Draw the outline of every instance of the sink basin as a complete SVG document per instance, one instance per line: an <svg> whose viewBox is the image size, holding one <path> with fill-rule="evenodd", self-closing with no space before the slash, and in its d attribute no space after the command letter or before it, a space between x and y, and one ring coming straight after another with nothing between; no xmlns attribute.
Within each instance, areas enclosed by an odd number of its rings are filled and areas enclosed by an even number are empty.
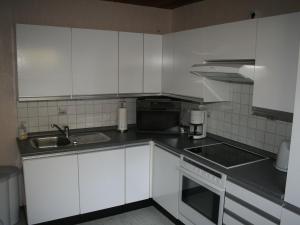
<svg viewBox="0 0 300 225"><path fill-rule="evenodd" d="M70 141L68 138L61 136L51 136L47 137L32 138L30 141L30 142L32 146L33 147L37 149L55 148L63 146L66 146L72 143Z"/></svg>
<svg viewBox="0 0 300 225"><path fill-rule="evenodd" d="M95 132L93 133L80 133L73 135L70 136L70 139L73 144L76 145L93 144L98 143L107 142L111 140L108 136L100 132Z"/></svg>

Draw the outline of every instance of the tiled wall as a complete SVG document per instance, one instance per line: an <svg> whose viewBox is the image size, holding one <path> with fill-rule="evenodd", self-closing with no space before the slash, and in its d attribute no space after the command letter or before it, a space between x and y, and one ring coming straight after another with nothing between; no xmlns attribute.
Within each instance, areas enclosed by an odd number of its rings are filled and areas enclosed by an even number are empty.
<svg viewBox="0 0 300 225"><path fill-rule="evenodd" d="M24 121L28 132L47 131L52 129L50 125L53 123L60 125L69 125L71 129L78 128L109 126L117 125L117 111L120 104L120 99L111 99L109 100L83 100L61 101L53 101L31 102L26 103L24 102L17 103L18 117L18 124ZM125 99L128 112L128 124L135 124L136 106L136 99Z"/></svg>
<svg viewBox="0 0 300 225"><path fill-rule="evenodd" d="M208 132L238 141L253 146L272 152L277 153L281 142L284 140L290 140L292 124L287 122L270 120L265 118L252 115L251 108L252 104L253 86L251 85L232 84L231 92L233 101L231 102L205 104L208 112ZM51 130L50 123L56 123L60 125L68 124L71 129L78 128L109 126L117 125L117 110L120 103L120 99L113 99L109 100L96 100L50 101L21 103L17 103L18 113L18 123L25 122L28 132L45 131ZM136 118L136 99L126 99L128 112L128 124L135 124ZM189 110L193 108L197 108L198 104L182 103L182 120L185 125L189 120Z"/></svg>
<svg viewBox="0 0 300 225"><path fill-rule="evenodd" d="M231 92L232 96L232 102L229 102L206 104L209 117L208 118L208 132L228 138L253 146L275 153L277 153L281 142L284 140L290 140L291 135L292 123L289 123L280 121L270 120L265 118L252 115L251 109L252 105L253 87L252 85L232 84ZM184 104L185 110L192 108L197 108L197 105L193 104Z"/></svg>

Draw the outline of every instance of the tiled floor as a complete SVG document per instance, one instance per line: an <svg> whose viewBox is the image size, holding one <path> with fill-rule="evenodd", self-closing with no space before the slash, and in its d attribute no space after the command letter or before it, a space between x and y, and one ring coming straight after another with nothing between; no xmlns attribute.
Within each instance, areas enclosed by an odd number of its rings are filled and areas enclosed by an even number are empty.
<svg viewBox="0 0 300 225"><path fill-rule="evenodd" d="M146 208L136 210L121 214L92 221L83 223L79 225L174 225L171 221L158 211L158 210L151 206ZM20 221L17 225L26 225L26 223L23 215Z"/></svg>

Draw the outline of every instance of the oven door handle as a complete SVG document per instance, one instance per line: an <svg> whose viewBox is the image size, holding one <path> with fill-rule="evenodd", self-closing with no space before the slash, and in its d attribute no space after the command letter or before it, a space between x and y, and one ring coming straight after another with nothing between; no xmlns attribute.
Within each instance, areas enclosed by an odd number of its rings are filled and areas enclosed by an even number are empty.
<svg viewBox="0 0 300 225"><path fill-rule="evenodd" d="M212 189L215 193L220 195L224 195L225 191L225 188L222 188L212 183L207 181L207 180L199 178L193 174L194 173L190 171L181 166L179 167L179 171L181 171L181 172L186 174L191 177L198 183L211 190Z"/></svg>

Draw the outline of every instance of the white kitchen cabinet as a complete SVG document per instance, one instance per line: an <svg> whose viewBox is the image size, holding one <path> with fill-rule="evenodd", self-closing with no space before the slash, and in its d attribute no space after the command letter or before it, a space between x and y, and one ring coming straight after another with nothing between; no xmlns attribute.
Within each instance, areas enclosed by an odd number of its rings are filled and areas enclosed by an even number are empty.
<svg viewBox="0 0 300 225"><path fill-rule="evenodd" d="M299 225L300 223L300 214L298 214L287 209L283 208L281 217L281 221L280 225Z"/></svg>
<svg viewBox="0 0 300 225"><path fill-rule="evenodd" d="M179 184L179 169L178 171L180 161L179 157L172 154L167 151L155 146L153 154L153 165L152 196L155 201L176 218L178 218Z"/></svg>
<svg viewBox="0 0 300 225"><path fill-rule="evenodd" d="M174 33L170 33L168 34L163 35L162 42L162 91L164 93L175 93L176 91L174 87L177 85L175 85L176 81L172 79L173 75L173 59L174 59L173 55L174 47Z"/></svg>
<svg viewBox="0 0 300 225"><path fill-rule="evenodd" d="M293 113L295 95L297 72L298 59L299 55L300 29L300 13L291 13L293 14L288 14L258 19L256 55L255 77L253 99L253 106L256 107Z"/></svg>
<svg viewBox="0 0 300 225"><path fill-rule="evenodd" d="M143 91L143 33L137 33L119 32L119 93L142 93Z"/></svg>
<svg viewBox="0 0 300 225"><path fill-rule="evenodd" d="M78 95L112 94L116 94L118 91L118 32L112 31L82 29L72 28L72 62L73 84L73 94Z"/></svg>
<svg viewBox="0 0 300 225"><path fill-rule="evenodd" d="M299 152L300 144L300 90L300 57L298 60L298 72L296 86L295 100L294 113L292 130L289 161L286 185L285 196L285 201L299 208L300 208L300 197L299 192L300 188L299 177L299 172L300 150ZM299 53L300 55L300 50Z"/></svg>
<svg viewBox="0 0 300 225"><path fill-rule="evenodd" d="M144 145L142 146L138 146L134 147L126 148L126 176L125 174L126 182L126 198L125 203L129 203L147 199L150 197L150 145Z"/></svg>
<svg viewBox="0 0 300 225"><path fill-rule="evenodd" d="M72 93L71 59L71 29L69 28L48 26L32 25L17 24L16 29L17 59L18 81L18 94L20 98L29 97L65 96L70 96Z"/></svg>
<svg viewBox="0 0 300 225"><path fill-rule="evenodd" d="M79 214L79 201L78 178L78 172L77 155L70 155L66 156L61 156L33 159L23 160L23 165L25 185L27 218L29 225L40 223L53 220L71 216Z"/></svg>
<svg viewBox="0 0 300 225"><path fill-rule="evenodd" d="M255 57L256 26L257 21L255 19L251 20L246 20L230 23L205 27L201 28L202 32L202 39L203 43L200 50L196 48L197 53L206 60L227 59L254 59Z"/></svg>
<svg viewBox="0 0 300 225"><path fill-rule="evenodd" d="M161 91L162 68L162 37L161 35L149 34L144 34L144 92L147 93L160 93Z"/></svg>
<svg viewBox="0 0 300 225"><path fill-rule="evenodd" d="M264 198L231 182L227 180L226 185L226 194L224 208L224 212L223 223L227 225L236 224L249 224L272 225L279 224L281 216L281 212L282 208L281 205L276 204L267 199Z"/></svg>
<svg viewBox="0 0 300 225"><path fill-rule="evenodd" d="M124 204L125 202L125 149L116 149L114 150L101 151L82 154L78 154L79 170L79 179L80 201L80 205L81 213L86 213L104 209Z"/></svg>
<svg viewBox="0 0 300 225"><path fill-rule="evenodd" d="M254 59L255 55L256 20L247 20L238 22L219 25L178 32L172 34L164 35L163 40L163 67L162 88L163 92L193 97L202 98L206 102L210 102L227 101L231 100L230 91L230 86L228 83L210 80L191 74L190 71L192 65L201 63L205 60L228 59Z"/></svg>

